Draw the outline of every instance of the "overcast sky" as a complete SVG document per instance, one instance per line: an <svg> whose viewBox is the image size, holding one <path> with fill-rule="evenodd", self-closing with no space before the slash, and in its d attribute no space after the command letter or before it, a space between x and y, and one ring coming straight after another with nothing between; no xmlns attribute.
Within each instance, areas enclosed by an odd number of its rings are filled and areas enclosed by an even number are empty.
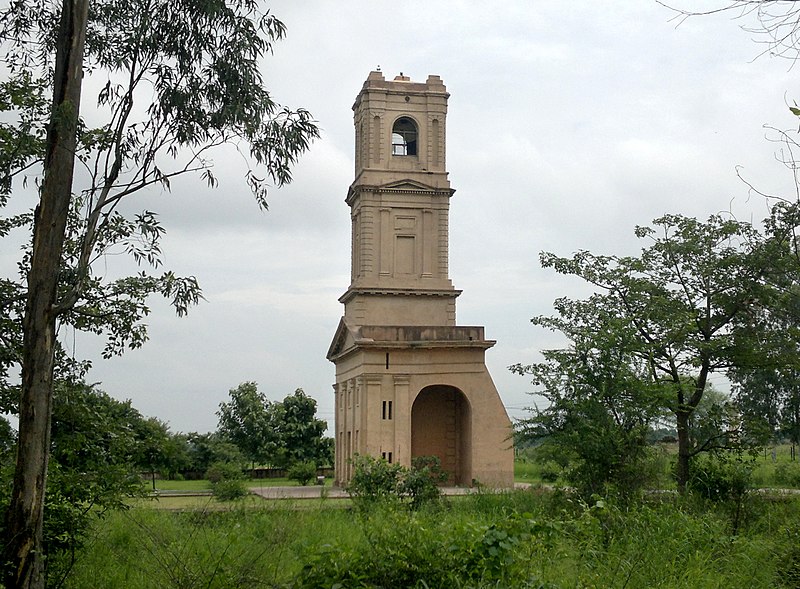
<svg viewBox="0 0 800 589"><path fill-rule="evenodd" d="M460 325L482 325L497 345L487 352L487 363L511 418L522 417L532 401L528 379L508 373L509 364L535 362L538 350L557 345L558 339L528 322L534 315L551 313L554 298L587 294L583 284L540 267L537 254L544 250L568 255L580 249L609 254L635 253L641 246L632 230L667 212L702 217L728 210L741 219L761 220L767 212L763 201L749 196L735 169L764 191L790 191L791 176L776 162L765 124L787 129L798 124L786 106L800 96L789 61L757 56L761 49L730 15L691 19L677 27L669 11L650 0L545 2L526 0L494 2L347 0L272 1L272 11L288 26L288 35L264 66L265 78L277 101L312 111L323 133L296 168L292 186L271 192L269 212L259 212L236 165L222 157L215 164L221 187L213 191L192 180L174 181L172 194L153 192L136 205L158 211L168 232L163 245L166 267L198 277L207 300L180 320L163 302L155 301L149 323L151 342L112 361L99 360L99 343L71 333L60 334L77 356L98 358L88 379L119 399L130 398L141 413L168 421L174 431L211 431L217 427L216 409L238 383L254 380L269 398L279 400L299 387L318 400L319 413L332 427L334 367L324 358L343 309L337 300L349 284L349 210L344 200L354 173L352 103L368 73L379 66L388 79L402 72L418 82L438 73L450 91L446 161L455 193L450 205L450 279L463 292L456 305Z"/></svg>

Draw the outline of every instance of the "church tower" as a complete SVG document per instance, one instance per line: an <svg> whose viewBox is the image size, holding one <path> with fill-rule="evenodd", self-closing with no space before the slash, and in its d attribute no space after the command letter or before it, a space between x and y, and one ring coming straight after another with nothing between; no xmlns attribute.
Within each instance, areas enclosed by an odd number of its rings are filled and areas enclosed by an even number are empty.
<svg viewBox="0 0 800 589"><path fill-rule="evenodd" d="M507 486L513 485L513 455L510 422L484 362L484 352L496 342L485 339L483 327L456 326L456 299L461 292L453 288L448 271L448 219L451 190L445 164L446 111L449 94L439 76L430 75L425 83L414 82L402 74L387 82L381 72L372 71L353 105L355 126L355 177L345 201L351 207L351 284L340 299L345 311L327 356L336 366L335 402L336 484L345 485L352 476L351 458L356 454L377 456L409 467L414 456L438 456L451 484Z"/></svg>

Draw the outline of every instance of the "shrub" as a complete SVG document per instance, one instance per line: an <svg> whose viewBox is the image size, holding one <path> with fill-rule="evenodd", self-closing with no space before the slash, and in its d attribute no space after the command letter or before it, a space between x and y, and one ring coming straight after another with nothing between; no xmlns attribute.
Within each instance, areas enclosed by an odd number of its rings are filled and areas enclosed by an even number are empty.
<svg viewBox="0 0 800 589"><path fill-rule="evenodd" d="M417 509L424 504L439 498L440 494L438 485L446 482L448 475L441 470L439 458L434 456L415 458L411 469L406 468L399 464L391 464L383 460L368 456L356 456L353 461L354 472L347 490L358 508L362 508L387 500L407 500L411 509Z"/></svg>
<svg viewBox="0 0 800 589"><path fill-rule="evenodd" d="M441 495L439 485L444 484L448 479L447 473L442 471L440 459L435 456L414 457L411 470L405 470L403 478L398 487L399 494L409 499L410 507L415 510L427 503L437 500Z"/></svg>
<svg viewBox="0 0 800 589"><path fill-rule="evenodd" d="M240 480L243 478L243 474L240 468L235 464L228 462L214 462L207 470L204 477L209 480L213 485L224 480Z"/></svg>
<svg viewBox="0 0 800 589"><path fill-rule="evenodd" d="M689 475L688 488L701 497L714 501L737 501L742 499L751 488L751 479L753 464L739 456L730 456L726 454L715 454L696 458L692 463Z"/></svg>
<svg viewBox="0 0 800 589"><path fill-rule="evenodd" d="M776 485L779 485L793 487L800 487L800 464L792 463L781 463L776 466L773 477Z"/></svg>
<svg viewBox="0 0 800 589"><path fill-rule="evenodd" d="M229 501L241 498L248 494L248 490L244 482L244 476L241 470L236 464L225 462L216 462L210 466L206 472L206 478L211 482L212 490L212 494L218 499L222 501Z"/></svg>
<svg viewBox="0 0 800 589"><path fill-rule="evenodd" d="M292 464L287 470L287 477L291 480L296 481L304 487L316 477L317 469L316 464L312 461L304 461Z"/></svg>
<svg viewBox="0 0 800 589"><path fill-rule="evenodd" d="M692 493L701 498L718 504L728 514L732 534L737 535L739 531L753 516L753 503L749 500L752 488L752 480L753 462L737 454L717 453L711 455L695 458L691 466L687 486Z"/></svg>
<svg viewBox="0 0 800 589"><path fill-rule="evenodd" d="M250 492L242 479L230 479L228 480L222 480L212 485L212 493L219 501L231 501L242 498Z"/></svg>
<svg viewBox="0 0 800 589"><path fill-rule="evenodd" d="M556 461L548 460L540 465L540 478L547 483L554 483L562 476L563 469Z"/></svg>
<svg viewBox="0 0 800 589"><path fill-rule="evenodd" d="M386 461L369 456L356 455L353 459L353 475L347 488L349 494L359 507L379 501L398 496L397 491L403 467L399 464L390 464Z"/></svg>

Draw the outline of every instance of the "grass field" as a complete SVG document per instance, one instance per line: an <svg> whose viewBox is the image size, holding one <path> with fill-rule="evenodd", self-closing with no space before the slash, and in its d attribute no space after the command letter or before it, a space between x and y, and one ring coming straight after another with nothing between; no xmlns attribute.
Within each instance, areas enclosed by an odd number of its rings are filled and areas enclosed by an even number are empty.
<svg viewBox="0 0 800 589"><path fill-rule="evenodd" d="M390 502L366 510L336 507L325 501L300 509L291 502L246 502L211 507L210 503L175 513L138 507L98 520L93 541L79 555L65 588L179 589L273 588L462 588L552 589L571 588L709 588L776 589L797 587L800 580L800 502L796 498L766 499L756 496L747 505L745 522L734 536L730 510L724 505L701 504L681 498L665 497L621 509L605 503L583 504L561 493L519 492L500 494L479 494L446 501L415 513Z"/></svg>
<svg viewBox="0 0 800 589"><path fill-rule="evenodd" d="M157 479L155 482L156 491L175 492L173 491L186 492L203 492L212 490L209 480L175 480ZM249 487L299 486L298 482L285 478L267 478L263 479L254 479L246 480L245 484ZM325 478L325 486L331 487L332 482L331 478ZM152 490L152 485L151 481L146 481L145 486L147 490Z"/></svg>
<svg viewBox="0 0 800 589"><path fill-rule="evenodd" d="M793 489L800 489L800 449L795 447L795 460L792 459L791 445L785 444L764 449L753 456L745 456L747 463L752 470L752 485L760 488ZM516 482L541 483L564 483L563 479L548 477L547 474L552 475L553 468L552 463L544 463L536 458L536 449L528 449L519 453L515 465L515 478ZM677 446L668 444L658 445L661 475L657 486L662 489L674 489L675 485L672 473Z"/></svg>

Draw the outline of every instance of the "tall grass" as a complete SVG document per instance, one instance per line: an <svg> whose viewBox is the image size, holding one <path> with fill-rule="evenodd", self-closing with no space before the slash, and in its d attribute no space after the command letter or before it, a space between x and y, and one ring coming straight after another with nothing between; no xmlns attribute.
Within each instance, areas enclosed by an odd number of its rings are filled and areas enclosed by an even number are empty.
<svg viewBox="0 0 800 589"><path fill-rule="evenodd" d="M479 494L446 501L415 513L391 503L363 513L326 505L311 509L297 509L285 502L258 507L168 512L139 508L113 514L99 522L93 543L80 555L67 588L179 589L358 587L410 588L415 587L600 588L766 588L797 587L800 580L800 500L756 498L748 524L732 535L728 513L722 508L671 497L623 509L605 503L583 504L562 493L519 492L503 494Z"/></svg>

